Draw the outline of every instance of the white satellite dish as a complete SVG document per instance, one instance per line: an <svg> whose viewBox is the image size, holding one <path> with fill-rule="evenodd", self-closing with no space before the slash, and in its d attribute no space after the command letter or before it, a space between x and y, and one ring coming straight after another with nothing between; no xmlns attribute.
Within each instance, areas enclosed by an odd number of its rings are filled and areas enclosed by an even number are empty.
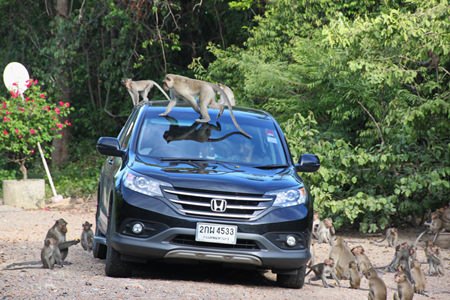
<svg viewBox="0 0 450 300"><path fill-rule="evenodd" d="M13 90L14 91L19 91L22 95L27 89L27 82L30 78L27 69L21 64L17 62L10 62L5 68L3 74L3 80L6 87L9 91Z"/></svg>

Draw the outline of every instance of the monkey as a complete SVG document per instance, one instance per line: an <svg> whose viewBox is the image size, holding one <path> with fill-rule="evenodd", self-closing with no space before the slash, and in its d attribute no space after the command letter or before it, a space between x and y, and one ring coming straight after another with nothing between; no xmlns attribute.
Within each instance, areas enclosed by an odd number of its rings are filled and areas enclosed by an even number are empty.
<svg viewBox="0 0 450 300"><path fill-rule="evenodd" d="M352 253L355 257L357 265L359 270L363 273L369 269L373 267L369 259L365 253L365 251L363 247L359 245L360 246L353 247L351 250Z"/></svg>
<svg viewBox="0 0 450 300"><path fill-rule="evenodd" d="M425 290L426 281L425 276L422 270L421 269L421 265L419 261L417 260L413 260L411 265L411 271L412 281L414 284L414 289L415 293L422 294L424 294Z"/></svg>
<svg viewBox="0 0 450 300"><path fill-rule="evenodd" d="M398 229L394 227L391 227L386 230L384 238L378 241L374 241L377 243L380 243L384 241L385 240L387 240L389 248L390 247L394 247L394 249L397 245L398 239Z"/></svg>
<svg viewBox="0 0 450 300"><path fill-rule="evenodd" d="M92 224L87 221L82 225L83 230L82 231L80 241L81 239L81 245L84 250L88 251L92 251L93 246L93 242L94 236L92 229Z"/></svg>
<svg viewBox="0 0 450 300"><path fill-rule="evenodd" d="M427 241L424 250L428 265L429 265L428 274L428 275L432 276L435 275L439 276L443 276L444 274L442 259L440 255L440 248L434 245L432 241Z"/></svg>
<svg viewBox="0 0 450 300"><path fill-rule="evenodd" d="M56 240L52 238L46 238L44 242L44 246L41 251L41 259L43 266L43 268L52 269L53 269L55 264L57 264L61 267L63 267L63 263L61 255L61 253L58 247L57 240Z"/></svg>
<svg viewBox="0 0 450 300"><path fill-rule="evenodd" d="M130 78L126 78L121 81L123 85L127 88L127 90L131 96L133 105L135 105L139 104L139 96L141 96L142 97L144 101L148 101L148 94L153 87L154 86L156 86L164 95L167 99L171 99L170 98L164 91L155 81L151 80L144 80L134 81Z"/></svg>
<svg viewBox="0 0 450 300"><path fill-rule="evenodd" d="M385 284L382 279L381 279L373 268L368 270L364 273L364 275L369 281L369 292L368 299L371 300L383 300L387 299L387 289Z"/></svg>
<svg viewBox="0 0 450 300"><path fill-rule="evenodd" d="M313 217L313 223L312 230L312 234L315 239L318 239L318 231L319 225L321 221L319 217L319 213L318 212L314 212Z"/></svg>
<svg viewBox="0 0 450 300"><path fill-rule="evenodd" d="M61 219L56 220L54 225L49 229L46 235L45 239L53 238L57 241L58 247L61 253L61 260L64 262L68 254L68 248L71 246L78 244L81 241L78 239L76 240L66 241L67 225L68 224L63 218L59 218Z"/></svg>
<svg viewBox="0 0 450 300"><path fill-rule="evenodd" d="M436 81L438 81L438 73L439 67L440 57L436 54L430 49L429 51L428 49L427 55L429 58L428 60L421 62L418 63L419 66L422 66L427 67L428 72L429 71L434 70L435 76Z"/></svg>
<svg viewBox="0 0 450 300"><path fill-rule="evenodd" d="M227 97L232 107L236 105L235 101L235 97L233 91L227 86L223 84L219 83L218 86L223 90ZM219 101L219 104L226 105L226 101L224 97L220 97ZM220 96L220 92L219 95Z"/></svg>
<svg viewBox="0 0 450 300"><path fill-rule="evenodd" d="M411 282L413 281L411 275L410 264L410 260L415 258L416 254L414 246L409 246L407 242L403 242L402 244L396 246L395 251L394 257L390 264L386 266L381 268L387 269L387 271L391 272L395 272L400 266Z"/></svg>
<svg viewBox="0 0 450 300"><path fill-rule="evenodd" d="M449 217L450 219L450 209L439 209L434 212L431 213L431 221L429 222L424 223L424 225L428 227L428 228L419 235L416 240L414 244L416 246L419 241L423 235L429 232L433 234L434 234L433 243L435 242L438 237L440 233L446 230L450 230L450 222L446 222L446 218Z"/></svg>
<svg viewBox="0 0 450 300"><path fill-rule="evenodd" d="M326 278L330 276L335 280L340 288L340 284L339 280L336 275L334 267L334 262L332 258L325 259L323 263L319 263L311 266L309 271L307 272L305 276L312 272L313 271L315 275L312 279L310 277L309 282L310 284L311 280L317 280L321 279L323 284L324 288L333 287L326 282Z"/></svg>
<svg viewBox="0 0 450 300"><path fill-rule="evenodd" d="M344 241L342 237L337 237L335 242L333 246L331 247L329 255L330 258L333 259L335 267L337 277L340 279L349 279L350 274L349 269L349 263L353 261L353 263L357 261Z"/></svg>
<svg viewBox="0 0 450 300"><path fill-rule="evenodd" d="M226 104L230 112L230 115L235 126L244 136L251 138L251 136L242 129L237 122L234 116L231 103L224 90L217 85L209 82L193 79L179 75L167 74L163 82L163 87L166 91L170 91L171 94L181 98L189 103L192 108L201 115L201 119L196 119L196 122L203 123L207 123L211 120L208 111L208 106L219 109L218 118L222 115L225 105L216 103L215 98L217 93L221 94L221 98ZM160 114L160 116L167 116L176 104L176 99L171 99L166 108L165 112ZM195 97L199 96L199 106L197 103Z"/></svg>
<svg viewBox="0 0 450 300"><path fill-rule="evenodd" d="M405 273L401 272L397 272L394 278L395 282L397 283L397 287L398 293L394 291L393 299L396 300L412 300L414 295L414 291L413 287L411 283L408 279Z"/></svg>
<svg viewBox="0 0 450 300"><path fill-rule="evenodd" d="M315 248L315 242L311 240L310 250L311 256L311 257L307 265L307 266L311 267L309 266L315 265L315 257L316 259L315 251L316 253Z"/></svg>
<svg viewBox="0 0 450 300"><path fill-rule="evenodd" d="M318 242L319 244L324 242L330 244L330 246L333 242L332 237L332 235L335 235L335 231L332 220L331 218L326 218L322 221L320 221L317 232L318 236Z"/></svg>
<svg viewBox="0 0 450 300"><path fill-rule="evenodd" d="M360 287L361 277L358 270L358 266L356 262L352 261L349 264L349 271L350 277L349 275L350 284L350 288L355 289L359 289Z"/></svg>

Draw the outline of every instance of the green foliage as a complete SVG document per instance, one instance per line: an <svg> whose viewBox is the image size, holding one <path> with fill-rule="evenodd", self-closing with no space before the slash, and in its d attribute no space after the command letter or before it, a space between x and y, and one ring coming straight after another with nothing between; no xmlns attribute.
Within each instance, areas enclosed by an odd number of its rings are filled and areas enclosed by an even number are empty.
<svg viewBox="0 0 450 300"><path fill-rule="evenodd" d="M9 92L11 97L0 97L1 108L0 109L0 150L5 153L10 160L18 163L25 179L27 178L27 172L25 164L28 160L32 159L32 155L36 153L38 143L42 143L42 148L48 153L51 149L48 143L54 139L61 137L60 131L71 124L67 119L63 121L69 114L72 109L68 102L53 103L48 97L35 80L31 79L27 81L27 88L22 97L17 88Z"/></svg>
<svg viewBox="0 0 450 300"><path fill-rule="evenodd" d="M210 48L218 59L208 67L208 71L218 77L232 73L235 84L245 101L264 108L273 114L281 121L295 159L307 152L318 154L323 165L316 174L301 174L312 184L311 192L315 197L315 208L324 215L333 217L337 226L356 226L362 231L376 231L392 223L402 222L410 216L422 217L428 209L434 209L447 203L450 190L448 165L450 165L449 106L450 28L449 18L450 8L446 1L384 1L381 5L376 1L302 1L285 0L267 3L265 15L255 18L259 25L253 28L244 48ZM438 71L428 66L430 50L440 58Z"/></svg>

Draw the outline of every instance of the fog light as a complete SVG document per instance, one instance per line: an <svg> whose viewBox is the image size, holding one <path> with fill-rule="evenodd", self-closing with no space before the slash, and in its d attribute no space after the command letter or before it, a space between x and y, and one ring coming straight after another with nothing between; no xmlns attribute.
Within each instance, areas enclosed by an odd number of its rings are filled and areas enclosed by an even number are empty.
<svg viewBox="0 0 450 300"><path fill-rule="evenodd" d="M142 232L144 228L143 224L139 223L135 223L132 228L132 232L135 234L139 234L142 233Z"/></svg>
<svg viewBox="0 0 450 300"><path fill-rule="evenodd" d="M291 247L294 247L297 243L297 241L295 237L291 235L287 235L286 240L286 244Z"/></svg>

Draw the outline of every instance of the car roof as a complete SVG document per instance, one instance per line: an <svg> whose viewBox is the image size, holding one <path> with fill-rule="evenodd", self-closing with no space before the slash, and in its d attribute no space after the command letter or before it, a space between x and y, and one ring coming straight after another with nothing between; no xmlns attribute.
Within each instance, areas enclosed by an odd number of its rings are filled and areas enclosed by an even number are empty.
<svg viewBox="0 0 450 300"><path fill-rule="evenodd" d="M272 118L272 116L268 113L262 110L255 109L246 107L233 106L233 112L239 112L242 116L242 112L245 115L249 116L253 115L255 117L259 117ZM143 101L136 105L136 108L144 106L145 107L164 107L168 105L169 101L165 100L154 100L150 101ZM178 101L176 106L172 109L176 111L180 108L183 107L190 107L190 106L187 102L183 101ZM211 114L212 109L208 109L208 110ZM226 113L227 109L227 105L225 110L224 113Z"/></svg>

